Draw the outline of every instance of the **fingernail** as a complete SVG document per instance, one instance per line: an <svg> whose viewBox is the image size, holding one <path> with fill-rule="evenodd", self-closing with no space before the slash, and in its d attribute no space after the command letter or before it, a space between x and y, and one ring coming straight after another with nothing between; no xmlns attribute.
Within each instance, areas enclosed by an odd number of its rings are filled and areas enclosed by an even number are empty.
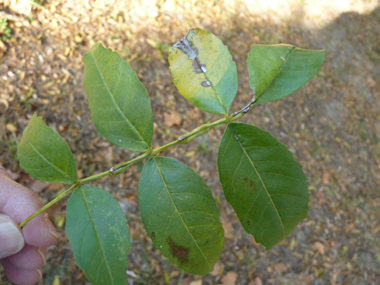
<svg viewBox="0 0 380 285"><path fill-rule="evenodd" d="M48 214L46 213L44 213L45 222L50 233L58 239L58 235L55 228L54 227L51 222L48 221L50 221L48 217Z"/></svg>
<svg viewBox="0 0 380 285"><path fill-rule="evenodd" d="M40 279L42 279L43 275L42 276L42 272L39 268L37 271L40 275Z"/></svg>
<svg viewBox="0 0 380 285"><path fill-rule="evenodd" d="M41 256L44 262L44 266L46 263L45 254L39 249L37 249L37 251Z"/></svg>
<svg viewBox="0 0 380 285"><path fill-rule="evenodd" d="M0 258L3 258L9 256L18 252L23 248L24 244L24 239L22 235L21 231L18 226L11 218L6 215L0 214Z"/></svg>

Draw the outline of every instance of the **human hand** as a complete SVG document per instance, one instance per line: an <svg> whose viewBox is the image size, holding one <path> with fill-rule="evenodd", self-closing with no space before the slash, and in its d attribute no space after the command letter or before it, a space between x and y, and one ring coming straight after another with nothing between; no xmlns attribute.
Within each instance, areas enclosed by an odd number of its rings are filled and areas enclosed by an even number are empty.
<svg viewBox="0 0 380 285"><path fill-rule="evenodd" d="M17 284L34 284L40 280L42 276L40 269L45 264L45 254L46 248L55 243L58 237L55 229L48 217L46 213L39 215L27 223L22 230L17 225L43 206L37 195L13 180L8 176L4 168L0 164L0 261L9 280Z"/></svg>

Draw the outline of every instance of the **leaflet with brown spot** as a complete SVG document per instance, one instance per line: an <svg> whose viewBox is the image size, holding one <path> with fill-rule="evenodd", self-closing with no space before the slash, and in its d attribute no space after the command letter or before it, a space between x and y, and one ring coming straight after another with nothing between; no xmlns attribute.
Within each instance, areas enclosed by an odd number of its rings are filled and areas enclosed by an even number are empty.
<svg viewBox="0 0 380 285"><path fill-rule="evenodd" d="M190 250L190 249L176 244L171 237L168 237L166 240L168 243L170 247L172 255L177 258L180 262L181 263L188 263L189 261L188 255Z"/></svg>

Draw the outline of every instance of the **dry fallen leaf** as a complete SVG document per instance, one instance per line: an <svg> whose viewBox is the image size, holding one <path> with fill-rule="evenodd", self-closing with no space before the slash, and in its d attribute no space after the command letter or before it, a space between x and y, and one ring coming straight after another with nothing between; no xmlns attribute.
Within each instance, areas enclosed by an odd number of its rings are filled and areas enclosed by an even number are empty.
<svg viewBox="0 0 380 285"><path fill-rule="evenodd" d="M222 279L221 280L222 284L225 285L235 285L237 280L237 273L233 272L234 271L229 271L225 276L224 275Z"/></svg>
<svg viewBox="0 0 380 285"><path fill-rule="evenodd" d="M177 111L171 110L171 111L164 113L164 118L165 124L166 126L171 127L175 125L180 126L182 121L182 117L181 116Z"/></svg>
<svg viewBox="0 0 380 285"><path fill-rule="evenodd" d="M202 285L202 280L198 280L196 281L192 281L191 280L190 285Z"/></svg>
<svg viewBox="0 0 380 285"><path fill-rule="evenodd" d="M187 117L191 120L195 122L199 121L201 119L202 115L201 110L195 107L194 108L186 112Z"/></svg>
<svg viewBox="0 0 380 285"><path fill-rule="evenodd" d="M233 239L234 238L234 234L232 233L234 233L232 223L227 221L224 218L222 221L223 227L225 231L225 238L229 239Z"/></svg>
<svg viewBox="0 0 380 285"><path fill-rule="evenodd" d="M376 82L372 77L368 77L366 81L366 83L367 83L369 87L375 87L376 86Z"/></svg>
<svg viewBox="0 0 380 285"><path fill-rule="evenodd" d="M308 285L312 285L313 281L313 277L309 275L306 275L303 271L299 276L299 282L300 280L301 284Z"/></svg>
<svg viewBox="0 0 380 285"><path fill-rule="evenodd" d="M0 57L2 57L5 53L7 50L7 46L3 43L4 42L0 40Z"/></svg>
<svg viewBox="0 0 380 285"><path fill-rule="evenodd" d="M11 132L15 132L13 133L17 132L17 127L14 125L10 123L6 124L6 129Z"/></svg>
<svg viewBox="0 0 380 285"><path fill-rule="evenodd" d="M325 253L325 248L323 244L319 242L315 242L313 246L313 250L316 251L317 251L322 255L326 254Z"/></svg>
<svg viewBox="0 0 380 285"><path fill-rule="evenodd" d="M35 180L30 186L30 188L33 192L38 193L49 186L49 183L44 182L39 180Z"/></svg>
<svg viewBox="0 0 380 285"><path fill-rule="evenodd" d="M48 186L48 190L54 191L59 190L65 187L65 184L56 183L52 183Z"/></svg>
<svg viewBox="0 0 380 285"><path fill-rule="evenodd" d="M210 274L212 275L210 276L216 276L220 275L221 271L220 268L221 270L221 266L220 262L217 262L214 266L213 270Z"/></svg>
<svg viewBox="0 0 380 285"><path fill-rule="evenodd" d="M276 264L275 263L274 267L277 272L281 274L285 272L286 272L287 268L284 264L280 263Z"/></svg>
<svg viewBox="0 0 380 285"><path fill-rule="evenodd" d="M7 109L8 111L9 105L6 99L2 98L0 98L0 112L5 112Z"/></svg>
<svg viewBox="0 0 380 285"><path fill-rule="evenodd" d="M323 171L322 180L323 184L327 185L328 184L329 184L330 173L328 171L324 170Z"/></svg>

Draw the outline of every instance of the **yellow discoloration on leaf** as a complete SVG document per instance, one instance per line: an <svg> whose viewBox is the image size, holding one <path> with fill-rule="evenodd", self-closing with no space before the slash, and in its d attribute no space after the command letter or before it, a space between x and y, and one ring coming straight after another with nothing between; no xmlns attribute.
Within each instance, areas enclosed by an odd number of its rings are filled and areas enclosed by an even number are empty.
<svg viewBox="0 0 380 285"><path fill-rule="evenodd" d="M182 95L196 106L205 111L213 113L227 114L230 106L235 96L237 89L237 76L236 67L228 50L219 39L210 32L197 28L190 31L185 38L180 41L171 48L169 56L170 70L172 74L174 83ZM189 59L189 50L180 46L182 42L188 42L191 48L196 54L195 59Z"/></svg>

